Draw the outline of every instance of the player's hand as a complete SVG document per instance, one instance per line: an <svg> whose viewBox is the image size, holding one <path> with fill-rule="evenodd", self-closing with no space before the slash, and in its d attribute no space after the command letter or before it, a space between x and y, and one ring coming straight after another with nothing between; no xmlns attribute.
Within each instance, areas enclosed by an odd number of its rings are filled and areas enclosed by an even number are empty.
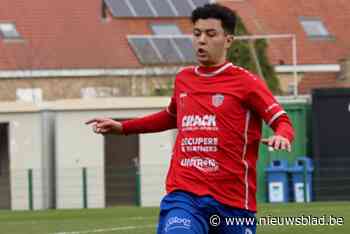
<svg viewBox="0 0 350 234"><path fill-rule="evenodd" d="M278 135L274 135L266 139L266 138L261 140L262 143L268 146L271 151L276 150L284 150L290 152L291 152L291 145L290 141L286 138L282 136Z"/></svg>
<svg viewBox="0 0 350 234"><path fill-rule="evenodd" d="M123 133L122 125L121 123L110 118L95 118L86 122L85 124L93 124L92 127L93 127L93 131L98 134L108 134L106 133L113 134L117 134L119 135Z"/></svg>

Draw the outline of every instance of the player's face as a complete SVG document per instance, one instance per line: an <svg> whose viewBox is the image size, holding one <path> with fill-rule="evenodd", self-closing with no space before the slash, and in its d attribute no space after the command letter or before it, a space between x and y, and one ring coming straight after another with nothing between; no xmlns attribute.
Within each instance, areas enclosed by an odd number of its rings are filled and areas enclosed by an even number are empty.
<svg viewBox="0 0 350 234"><path fill-rule="evenodd" d="M196 55L198 61L200 65L207 66L212 66L219 65L225 62L227 50L230 46L233 40L233 36L226 34L221 24L221 21L216 19L200 19L194 24L193 33L193 42Z"/></svg>

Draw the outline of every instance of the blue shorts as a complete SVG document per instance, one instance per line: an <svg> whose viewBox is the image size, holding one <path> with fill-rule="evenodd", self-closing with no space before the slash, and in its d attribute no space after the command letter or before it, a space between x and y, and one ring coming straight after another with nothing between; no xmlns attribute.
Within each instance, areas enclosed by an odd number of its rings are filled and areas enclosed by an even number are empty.
<svg viewBox="0 0 350 234"><path fill-rule="evenodd" d="M188 192L176 191L165 196L162 201L160 207L160 213L157 234L256 234L256 222L255 213L247 210L234 208L221 204L210 196L197 196Z"/></svg>

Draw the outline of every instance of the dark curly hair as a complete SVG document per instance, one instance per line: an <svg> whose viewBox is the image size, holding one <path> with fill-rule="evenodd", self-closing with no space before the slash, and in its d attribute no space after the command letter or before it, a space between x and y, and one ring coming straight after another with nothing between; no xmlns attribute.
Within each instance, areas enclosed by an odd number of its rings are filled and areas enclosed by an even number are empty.
<svg viewBox="0 0 350 234"><path fill-rule="evenodd" d="M220 20L223 28L225 32L229 34L234 34L235 32L236 20L236 15L234 11L227 7L217 4L206 4L206 5L198 7L192 12L191 19L192 23L194 24L200 19L215 19Z"/></svg>

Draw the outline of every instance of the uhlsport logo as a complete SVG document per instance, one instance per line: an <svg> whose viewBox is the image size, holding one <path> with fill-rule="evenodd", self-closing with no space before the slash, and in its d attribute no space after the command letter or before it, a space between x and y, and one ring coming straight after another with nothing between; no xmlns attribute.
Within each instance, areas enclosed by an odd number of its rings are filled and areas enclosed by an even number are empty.
<svg viewBox="0 0 350 234"><path fill-rule="evenodd" d="M175 217L170 217L167 221L166 225L165 226L165 232L167 232L174 229L190 229L191 227L191 220L187 218L177 217L179 216L173 216Z"/></svg>
<svg viewBox="0 0 350 234"><path fill-rule="evenodd" d="M211 158L205 157L194 157L190 158L183 158L180 163L181 166L186 167L193 167L201 171L206 172L215 172L219 170L219 165L216 160Z"/></svg>
<svg viewBox="0 0 350 234"><path fill-rule="evenodd" d="M187 93L183 92L182 93L181 92L179 96L180 98L180 106L183 107L184 107L185 100L184 100L186 96L187 98Z"/></svg>

